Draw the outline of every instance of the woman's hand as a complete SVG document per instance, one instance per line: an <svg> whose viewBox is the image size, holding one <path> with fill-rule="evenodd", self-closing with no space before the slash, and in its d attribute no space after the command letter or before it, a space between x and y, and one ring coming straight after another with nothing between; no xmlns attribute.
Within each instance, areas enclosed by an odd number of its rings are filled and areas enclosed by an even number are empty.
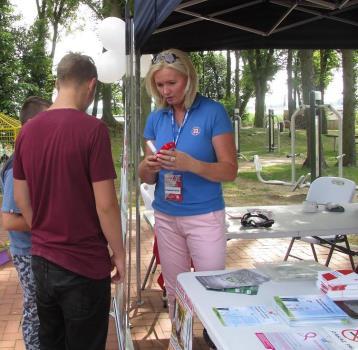
<svg viewBox="0 0 358 350"><path fill-rule="evenodd" d="M162 168L168 170L189 171L193 171L194 166L197 161L186 153L176 150L161 150L157 157L158 162L161 164Z"/></svg>
<svg viewBox="0 0 358 350"><path fill-rule="evenodd" d="M143 160L143 164L147 171L148 171L154 174L159 172L161 169L161 165L159 161L158 163L157 156L155 155L150 154L152 155L147 155Z"/></svg>
<svg viewBox="0 0 358 350"><path fill-rule="evenodd" d="M145 149L145 155L144 159L140 162L138 169L139 173L139 176L143 182L150 184L152 184L156 183L158 174L162 167L160 163L157 159L157 156L153 154L152 150L146 144Z"/></svg>

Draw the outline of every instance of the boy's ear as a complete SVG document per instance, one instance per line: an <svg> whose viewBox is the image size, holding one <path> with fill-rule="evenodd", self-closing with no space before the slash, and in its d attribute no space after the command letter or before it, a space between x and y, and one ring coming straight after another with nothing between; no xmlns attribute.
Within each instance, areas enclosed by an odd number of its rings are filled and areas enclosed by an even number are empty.
<svg viewBox="0 0 358 350"><path fill-rule="evenodd" d="M55 83L55 87L58 91L60 89L60 85L57 79L56 79Z"/></svg>
<svg viewBox="0 0 358 350"><path fill-rule="evenodd" d="M94 91L96 87L97 83L97 79L95 78L93 78L90 80L89 87L91 90L92 91Z"/></svg>

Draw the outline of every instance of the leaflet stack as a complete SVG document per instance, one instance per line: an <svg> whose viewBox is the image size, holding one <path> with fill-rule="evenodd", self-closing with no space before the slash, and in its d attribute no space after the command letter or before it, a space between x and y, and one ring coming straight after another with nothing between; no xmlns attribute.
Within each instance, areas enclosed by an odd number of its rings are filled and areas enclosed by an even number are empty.
<svg viewBox="0 0 358 350"><path fill-rule="evenodd" d="M349 300L358 300L358 274L351 270L335 270L337 271L321 272L319 273L317 283L317 287L330 298L336 301Z"/></svg>

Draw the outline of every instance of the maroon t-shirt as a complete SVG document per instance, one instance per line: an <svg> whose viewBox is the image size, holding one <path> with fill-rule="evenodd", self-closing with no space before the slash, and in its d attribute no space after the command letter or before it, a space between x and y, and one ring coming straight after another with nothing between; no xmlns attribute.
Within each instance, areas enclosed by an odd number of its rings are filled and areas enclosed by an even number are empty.
<svg viewBox="0 0 358 350"><path fill-rule="evenodd" d="M32 254L40 256L69 270L84 276L95 279L102 279L110 275L111 265L106 240L102 231L97 213L92 183L115 178L116 176L112 158L109 135L106 125L99 120L75 109L55 109L40 113L36 118L28 121L21 131L17 139L13 170L15 179L27 181L33 213L32 224Z"/></svg>

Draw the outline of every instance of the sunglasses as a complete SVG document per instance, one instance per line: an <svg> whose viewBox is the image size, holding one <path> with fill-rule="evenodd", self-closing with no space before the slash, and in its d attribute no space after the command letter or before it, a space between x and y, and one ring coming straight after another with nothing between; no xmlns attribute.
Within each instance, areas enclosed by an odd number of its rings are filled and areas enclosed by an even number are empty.
<svg viewBox="0 0 358 350"><path fill-rule="evenodd" d="M174 63L177 59L180 59L173 53L161 53L154 56L154 58L152 60L152 64L156 64L164 61L166 63L170 64Z"/></svg>
<svg viewBox="0 0 358 350"><path fill-rule="evenodd" d="M269 219L266 215L258 213L249 213L251 212L247 213L241 218L241 222L242 226L254 228L261 227L267 228L272 226L274 224L274 220L273 219Z"/></svg>

